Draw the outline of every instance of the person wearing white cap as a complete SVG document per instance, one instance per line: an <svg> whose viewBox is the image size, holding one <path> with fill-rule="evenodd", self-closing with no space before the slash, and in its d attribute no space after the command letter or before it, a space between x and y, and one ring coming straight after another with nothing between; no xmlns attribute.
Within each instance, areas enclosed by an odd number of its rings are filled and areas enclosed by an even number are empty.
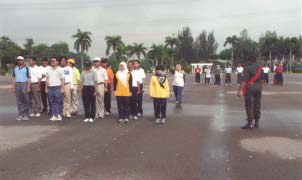
<svg viewBox="0 0 302 180"><path fill-rule="evenodd" d="M30 71L29 67L26 66L23 56L18 56L17 59L17 65L13 70L13 75L12 73L13 79L13 92L16 96L17 103L18 107L18 116L16 120L29 120L29 109L30 100L29 102L30 84L31 83L30 76Z"/></svg>
<svg viewBox="0 0 302 180"><path fill-rule="evenodd" d="M93 69L94 75L95 84L96 100L96 118L100 118L103 119L104 117L105 110L104 103L104 95L107 90L107 85L108 77L106 69L102 68L101 65L101 58L97 57L95 57L94 60L95 64L95 68Z"/></svg>

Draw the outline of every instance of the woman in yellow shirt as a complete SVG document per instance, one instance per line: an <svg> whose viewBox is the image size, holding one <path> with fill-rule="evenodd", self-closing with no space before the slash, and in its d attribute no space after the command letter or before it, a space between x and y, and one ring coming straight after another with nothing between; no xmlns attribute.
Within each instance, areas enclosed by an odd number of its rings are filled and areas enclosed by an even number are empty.
<svg viewBox="0 0 302 180"><path fill-rule="evenodd" d="M125 62L121 62L119 66L119 71L116 73L113 81L114 85L115 97L116 95L118 109L119 117L119 123L128 123L129 119L129 112L130 102L129 100L131 96L132 80L131 72L130 74L127 69L127 65Z"/></svg>
<svg viewBox="0 0 302 180"><path fill-rule="evenodd" d="M158 124L162 124L166 123L166 114L167 98L169 98L170 93L168 80L164 72L164 68L161 66L157 66L156 69L156 74L151 77L150 84L150 95L153 99L154 109L155 119L155 123Z"/></svg>

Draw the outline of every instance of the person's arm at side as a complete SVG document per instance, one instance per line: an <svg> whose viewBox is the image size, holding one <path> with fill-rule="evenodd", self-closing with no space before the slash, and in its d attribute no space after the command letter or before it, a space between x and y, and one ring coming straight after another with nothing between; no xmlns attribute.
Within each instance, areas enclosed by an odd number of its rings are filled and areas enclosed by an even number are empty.
<svg viewBox="0 0 302 180"><path fill-rule="evenodd" d="M70 68L70 72L71 84L70 82L71 86L70 84L71 90L70 88L71 92L74 88L74 81L73 83L74 77L74 72L72 68L70 66L69 70Z"/></svg>
<svg viewBox="0 0 302 180"><path fill-rule="evenodd" d="M40 67L39 69L39 74L38 78L37 91L41 91L41 85L42 73Z"/></svg>
<svg viewBox="0 0 302 180"><path fill-rule="evenodd" d="M12 91L15 95L16 89L16 81L14 69L13 70L13 74L12 75L13 79L12 84Z"/></svg>
<svg viewBox="0 0 302 180"><path fill-rule="evenodd" d="M65 89L65 79L63 70L61 70L61 93L64 93Z"/></svg>
<svg viewBox="0 0 302 180"><path fill-rule="evenodd" d="M109 78L108 77L107 72L105 69L103 75L104 73L104 91L107 92L108 88L108 82Z"/></svg>
<svg viewBox="0 0 302 180"><path fill-rule="evenodd" d="M30 89L31 79L30 77L28 78L27 79L27 93L30 93Z"/></svg>
<svg viewBox="0 0 302 180"><path fill-rule="evenodd" d="M167 97L168 99L170 95L170 89L168 79L166 79L165 85L166 89L165 87L166 91Z"/></svg>
<svg viewBox="0 0 302 180"><path fill-rule="evenodd" d="M154 76L152 76L150 80L150 96L153 97L154 97L154 81L153 83L154 79Z"/></svg>
<svg viewBox="0 0 302 180"><path fill-rule="evenodd" d="M117 85L117 81L116 74L113 79L113 90L116 91Z"/></svg>

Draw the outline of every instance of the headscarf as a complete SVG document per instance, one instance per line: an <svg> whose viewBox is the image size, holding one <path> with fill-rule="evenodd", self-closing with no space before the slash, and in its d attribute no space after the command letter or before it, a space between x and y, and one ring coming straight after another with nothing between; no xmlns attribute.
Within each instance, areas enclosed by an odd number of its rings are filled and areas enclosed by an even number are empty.
<svg viewBox="0 0 302 180"><path fill-rule="evenodd" d="M120 65L120 66L122 65L124 66L124 70L122 72L120 69L117 73L118 78L122 83L124 86L127 86L128 84L127 80L128 74L127 64L125 62L121 62Z"/></svg>

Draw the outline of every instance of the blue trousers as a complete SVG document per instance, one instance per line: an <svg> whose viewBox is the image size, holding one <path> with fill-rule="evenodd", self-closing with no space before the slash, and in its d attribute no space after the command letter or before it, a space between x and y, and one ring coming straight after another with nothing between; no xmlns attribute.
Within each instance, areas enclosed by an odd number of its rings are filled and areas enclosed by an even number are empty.
<svg viewBox="0 0 302 180"><path fill-rule="evenodd" d="M16 99L18 108L18 112L19 116L28 116L29 114L30 105L29 94L27 94L27 82L21 83L22 82L18 83L17 81L16 86Z"/></svg>
<svg viewBox="0 0 302 180"><path fill-rule="evenodd" d="M183 92L184 87L178 86L173 86L174 93L175 95L176 101L181 102L182 102Z"/></svg>
<svg viewBox="0 0 302 180"><path fill-rule="evenodd" d="M62 115L63 113L63 96L61 92L61 86L57 86L53 87L49 87L48 90L48 95L50 106L51 111L51 115Z"/></svg>

